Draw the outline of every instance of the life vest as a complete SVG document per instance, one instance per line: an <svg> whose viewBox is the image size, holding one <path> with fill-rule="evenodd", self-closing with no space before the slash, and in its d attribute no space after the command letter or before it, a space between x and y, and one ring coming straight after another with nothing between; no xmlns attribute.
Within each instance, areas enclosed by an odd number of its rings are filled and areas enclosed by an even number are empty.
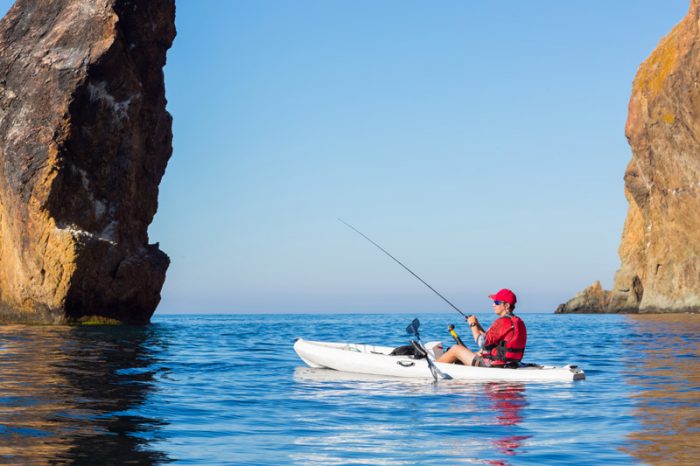
<svg viewBox="0 0 700 466"><path fill-rule="evenodd" d="M527 337L525 324L518 316L508 315L498 318L489 330L501 335L500 339L495 344L488 344L484 348L489 351L483 353L481 357L492 360L492 365L516 365L522 360L525 349Z"/></svg>

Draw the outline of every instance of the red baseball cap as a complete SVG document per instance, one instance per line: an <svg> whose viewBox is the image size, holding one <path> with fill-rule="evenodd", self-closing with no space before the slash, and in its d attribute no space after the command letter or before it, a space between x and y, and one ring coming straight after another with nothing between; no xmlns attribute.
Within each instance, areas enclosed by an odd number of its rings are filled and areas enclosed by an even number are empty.
<svg viewBox="0 0 700 466"><path fill-rule="evenodd" d="M512 305L516 304L517 300L516 296L511 290L507 289L502 289L495 294L489 296L491 299L510 303Z"/></svg>

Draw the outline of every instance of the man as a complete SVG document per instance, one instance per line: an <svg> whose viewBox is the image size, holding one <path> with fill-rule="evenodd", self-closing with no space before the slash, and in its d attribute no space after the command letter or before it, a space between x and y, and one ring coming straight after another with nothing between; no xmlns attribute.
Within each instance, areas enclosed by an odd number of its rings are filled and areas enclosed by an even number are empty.
<svg viewBox="0 0 700 466"><path fill-rule="evenodd" d="M518 317L513 315L517 299L514 293L508 289L502 289L495 294L489 296L493 301L493 308L498 317L486 333L475 316L469 316L467 320L472 331L473 337L480 349L479 353L474 353L464 346L458 345L452 347L436 361L446 363L453 363L459 360L465 365L484 367L516 367L523 357L526 344L526 328L524 322Z"/></svg>

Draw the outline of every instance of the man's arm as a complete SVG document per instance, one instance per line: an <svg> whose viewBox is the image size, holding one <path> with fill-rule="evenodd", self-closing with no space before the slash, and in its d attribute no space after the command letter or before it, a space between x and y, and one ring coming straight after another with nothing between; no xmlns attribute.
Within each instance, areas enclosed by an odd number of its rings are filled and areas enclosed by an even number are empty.
<svg viewBox="0 0 700 466"><path fill-rule="evenodd" d="M485 335L486 333L483 328L479 323L477 318L473 315L466 318L471 330L474 340L481 351L483 349L485 341Z"/></svg>

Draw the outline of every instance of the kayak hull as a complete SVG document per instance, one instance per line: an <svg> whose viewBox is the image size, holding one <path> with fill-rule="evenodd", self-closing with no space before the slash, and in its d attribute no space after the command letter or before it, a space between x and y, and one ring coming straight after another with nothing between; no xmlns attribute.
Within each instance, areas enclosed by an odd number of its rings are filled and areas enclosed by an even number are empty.
<svg viewBox="0 0 700 466"><path fill-rule="evenodd" d="M426 359L415 359L409 356L393 356L389 354L395 348L389 347L363 344L311 341L298 338L294 345L294 349L302 361L312 368L327 368L339 371L382 376L409 378L433 378ZM570 365L558 367L533 365L512 369L475 367L444 363L435 363L440 370L454 379L463 380L506 381L572 381L585 379L585 373L575 366ZM439 354L440 343L426 344L433 357Z"/></svg>

